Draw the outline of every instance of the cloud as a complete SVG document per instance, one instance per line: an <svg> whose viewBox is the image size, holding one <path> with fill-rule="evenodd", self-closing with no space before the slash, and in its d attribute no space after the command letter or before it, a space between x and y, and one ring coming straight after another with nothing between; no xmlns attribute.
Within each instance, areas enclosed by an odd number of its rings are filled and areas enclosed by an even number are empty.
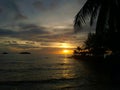
<svg viewBox="0 0 120 90"><path fill-rule="evenodd" d="M54 9L57 7L60 1L58 0L43 0L41 1L37 1L33 2L32 6L33 5L37 10L43 11L51 9L53 10ZM46 2L47 2L47 3L46 4Z"/></svg>
<svg viewBox="0 0 120 90"><path fill-rule="evenodd" d="M23 15L20 13L18 13L15 17L14 19L17 20L21 20L28 19L28 17L24 15Z"/></svg>
<svg viewBox="0 0 120 90"><path fill-rule="evenodd" d="M20 29L19 34L23 34L24 32L24 35L33 36L34 36L37 35L35 36L39 35L50 34L50 32L45 29L47 28L40 26L38 26L34 24L20 24L19 26L21 30Z"/></svg>
<svg viewBox="0 0 120 90"><path fill-rule="evenodd" d="M0 9L2 10L0 14L0 22L5 22L4 28L3 26L0 26L0 43L2 39L2 37L9 37L2 40L6 41L7 42L3 42L5 47L5 45L12 47L21 48L32 48L51 47L55 45L58 46L59 43L71 43L75 46L78 43L84 39L81 35L76 35L73 32L73 20L75 15L81 6L79 5L80 3L76 2L79 0L68 0L70 1L64 0L0 0ZM83 38L81 39L79 39L79 36L80 36ZM13 26L11 25L14 24Z"/></svg>
<svg viewBox="0 0 120 90"><path fill-rule="evenodd" d="M27 49L36 48L40 48L40 45L39 47L34 45L26 44L9 44L9 46L18 48Z"/></svg>
<svg viewBox="0 0 120 90"><path fill-rule="evenodd" d="M16 41L14 40L9 42L9 45L13 47L13 46L19 48L37 48L36 46L45 47L53 47L51 48L55 47L60 46L55 44L56 43L71 43L73 47L74 46L78 46L81 41L82 43L85 38L85 34L82 33L82 36L80 33L76 34L74 32L72 27L70 27L71 25L60 27L62 26L48 27L38 26L34 24L25 24L21 23L23 24L18 24L19 29L18 31L7 29L0 29L0 33L1 37L7 37L16 38L21 40L24 41L25 44L21 43L23 44L18 43L18 42L16 43L17 39ZM35 47L34 47L30 45L34 45Z"/></svg>
<svg viewBox="0 0 120 90"><path fill-rule="evenodd" d="M52 33L44 29L46 28L39 26L32 24L20 24L19 26L18 24L19 30L18 31L10 29L6 29L2 28L0 30L0 36L9 37L19 38L25 40L32 40L37 41L40 35L41 36L48 35Z"/></svg>
<svg viewBox="0 0 120 90"><path fill-rule="evenodd" d="M2 43L6 43L5 46L7 45L8 47L8 45L12 47L21 48L35 48L39 47L37 48L44 47L53 47L51 48L59 46L59 45L55 43L62 43L69 42L70 44L71 40L70 42L71 39L73 44L74 43L76 42L74 42L76 37L74 37L74 33L70 29L66 27L67 28L55 28L56 31L54 31L54 28L52 32L52 30L49 31L48 29L50 29L45 27L34 25L36 24L20 24L18 25L20 29L19 31L18 31L6 29L0 29L0 33L1 37L10 37L14 39L6 40L9 38L3 39L6 41ZM15 37L18 40L14 40ZM55 32L56 32L57 33L52 33Z"/></svg>
<svg viewBox="0 0 120 90"><path fill-rule="evenodd" d="M35 1L33 4L34 7L39 10L45 10L47 8L43 5L45 4L41 1Z"/></svg>
<svg viewBox="0 0 120 90"><path fill-rule="evenodd" d="M8 23L15 22L15 21L24 20L28 18L28 17L23 14L20 9L18 5L17 4L16 0L0 0L0 4L1 8L0 6L0 12L2 12L0 15L1 15L0 18L0 23L6 23L4 24Z"/></svg>
<svg viewBox="0 0 120 90"><path fill-rule="evenodd" d="M1 45L12 47L20 48L25 49L36 48L40 48L41 47L41 43L39 42L32 41L19 39L11 38L7 40L4 38L1 42L0 40L0 45L3 44Z"/></svg>
<svg viewBox="0 0 120 90"><path fill-rule="evenodd" d="M0 36L8 36L16 34L15 32L8 29L0 29Z"/></svg>
<svg viewBox="0 0 120 90"><path fill-rule="evenodd" d="M19 27L24 30L34 29L35 28L39 28L37 25L33 24L19 24Z"/></svg>
<svg viewBox="0 0 120 90"><path fill-rule="evenodd" d="M0 13L2 13L2 8L0 6Z"/></svg>
<svg viewBox="0 0 120 90"><path fill-rule="evenodd" d="M51 7L52 8L56 8L58 5L60 1L58 0L51 0L50 8Z"/></svg>

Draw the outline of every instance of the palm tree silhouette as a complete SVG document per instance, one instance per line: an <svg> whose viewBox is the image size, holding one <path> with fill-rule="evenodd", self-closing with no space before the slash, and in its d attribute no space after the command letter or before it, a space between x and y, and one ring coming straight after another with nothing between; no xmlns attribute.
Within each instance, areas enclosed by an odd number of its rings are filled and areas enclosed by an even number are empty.
<svg viewBox="0 0 120 90"><path fill-rule="evenodd" d="M74 54L80 54L81 49L82 51L81 47L78 46L74 51Z"/></svg>
<svg viewBox="0 0 120 90"><path fill-rule="evenodd" d="M87 0L83 7L81 9L77 14L75 18L74 25L75 30L76 32L79 31L81 26L86 23L86 18L89 17L90 19L90 25L92 26L95 21L96 20L97 20L96 23L96 35L100 37L101 38L106 39L102 42L107 42L101 45L103 45L108 47L112 50L114 51L119 50L120 52L120 43L119 45L117 39L120 38L120 24L119 26L120 20L120 0ZM115 47L116 43L118 47Z"/></svg>

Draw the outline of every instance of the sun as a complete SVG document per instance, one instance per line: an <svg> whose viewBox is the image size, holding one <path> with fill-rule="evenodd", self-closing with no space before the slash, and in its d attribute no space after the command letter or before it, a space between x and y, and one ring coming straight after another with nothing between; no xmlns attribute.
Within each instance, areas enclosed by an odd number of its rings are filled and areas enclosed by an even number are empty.
<svg viewBox="0 0 120 90"><path fill-rule="evenodd" d="M69 50L63 50L63 53L69 53Z"/></svg>
<svg viewBox="0 0 120 90"><path fill-rule="evenodd" d="M61 54L67 55L71 55L73 52L73 50L67 49L63 49L61 52Z"/></svg>

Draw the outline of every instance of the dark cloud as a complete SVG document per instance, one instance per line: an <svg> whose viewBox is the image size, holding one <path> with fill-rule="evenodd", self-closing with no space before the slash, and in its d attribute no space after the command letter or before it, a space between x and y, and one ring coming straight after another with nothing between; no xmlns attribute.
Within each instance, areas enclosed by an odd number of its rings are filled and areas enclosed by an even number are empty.
<svg viewBox="0 0 120 90"><path fill-rule="evenodd" d="M0 14L2 12L2 8L0 6Z"/></svg>
<svg viewBox="0 0 120 90"><path fill-rule="evenodd" d="M43 27L35 25L36 24L19 24L19 27L24 30L37 29L45 29Z"/></svg>
<svg viewBox="0 0 120 90"><path fill-rule="evenodd" d="M14 19L17 20L23 20L21 19L25 20L23 19L28 19L28 17L24 15L23 15L20 13L18 13L15 17Z"/></svg>
<svg viewBox="0 0 120 90"><path fill-rule="evenodd" d="M9 44L15 44L16 46L17 42L18 41L13 40L9 41L8 40L4 41L4 43Z"/></svg>
<svg viewBox="0 0 120 90"><path fill-rule="evenodd" d="M0 36L10 36L15 34L17 33L8 29L0 29Z"/></svg>
<svg viewBox="0 0 120 90"><path fill-rule="evenodd" d="M52 0L50 4L51 9L52 8L56 8L58 5L60 1L58 0Z"/></svg>
<svg viewBox="0 0 120 90"><path fill-rule="evenodd" d="M19 33L23 34L24 33L25 34L32 35L36 34L34 35L40 34L38 35L44 34L48 34L48 32L40 29L41 28L37 28L35 29L31 29L27 31L23 31Z"/></svg>
<svg viewBox="0 0 120 90"><path fill-rule="evenodd" d="M47 35L51 33L47 31L46 32L45 28L32 24L20 24L19 26L20 30L18 31L7 29L0 29L0 36L13 37L19 38L23 39L32 40L34 39L35 41L38 37L38 36L42 35L47 34Z"/></svg>
<svg viewBox="0 0 120 90"><path fill-rule="evenodd" d="M32 24L23 24L19 25L21 29L20 31L14 31L6 29L0 29L0 35L7 37L11 37L20 39L24 40L28 40L29 41L25 43L28 44L36 44L33 42L28 42L31 41L41 42L41 44L43 44L45 46L49 46L50 43L59 42L66 42L72 40L70 41L75 41L76 37L75 37L73 32L71 31L61 31L64 33L59 33L59 32L55 34L52 33L47 31L44 27L42 27ZM15 41L10 41L9 44L10 45L15 46L13 45L17 45L18 46ZM21 45L19 46L23 46L25 45ZM60 30L62 29L57 29ZM64 29L67 30L69 29Z"/></svg>
<svg viewBox="0 0 120 90"><path fill-rule="evenodd" d="M3 20L5 22L6 20L6 22L10 21L13 22L15 20L20 20L27 19L27 16L26 16L21 12L19 7L18 6L16 2L16 0L0 0L0 7L1 5L0 9L0 13L2 11L3 12L0 19L3 23Z"/></svg>
<svg viewBox="0 0 120 90"><path fill-rule="evenodd" d="M31 48L29 49L34 48L39 48L41 47L32 46L34 45L24 44L9 44L9 46L19 48L26 49L28 49Z"/></svg>
<svg viewBox="0 0 120 90"><path fill-rule="evenodd" d="M60 1L58 0L51 0L49 3L49 0L45 0L41 1L35 1L33 4L33 5L36 9L44 11L44 10L55 9L58 5ZM47 4L46 6L46 2L48 2Z"/></svg>
<svg viewBox="0 0 120 90"><path fill-rule="evenodd" d="M45 10L47 8L43 5L45 4L41 1L37 1L33 3L33 6L39 10Z"/></svg>
<svg viewBox="0 0 120 90"><path fill-rule="evenodd" d="M50 34L50 32L45 30L47 28L40 26L38 26L34 24L20 24L19 26L21 30L20 32L22 35L22 33L30 35L37 35L46 34Z"/></svg>

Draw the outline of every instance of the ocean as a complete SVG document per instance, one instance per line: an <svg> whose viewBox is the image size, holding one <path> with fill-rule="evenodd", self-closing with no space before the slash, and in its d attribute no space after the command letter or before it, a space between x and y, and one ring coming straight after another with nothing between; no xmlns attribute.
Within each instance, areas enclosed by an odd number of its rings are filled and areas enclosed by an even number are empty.
<svg viewBox="0 0 120 90"><path fill-rule="evenodd" d="M110 73L108 73L102 69L102 65L95 65L95 63L88 62L74 59L72 58L68 58L69 55L45 55L25 54L0 54L0 90L118 90L117 88L112 86L111 82L111 78Z"/></svg>

